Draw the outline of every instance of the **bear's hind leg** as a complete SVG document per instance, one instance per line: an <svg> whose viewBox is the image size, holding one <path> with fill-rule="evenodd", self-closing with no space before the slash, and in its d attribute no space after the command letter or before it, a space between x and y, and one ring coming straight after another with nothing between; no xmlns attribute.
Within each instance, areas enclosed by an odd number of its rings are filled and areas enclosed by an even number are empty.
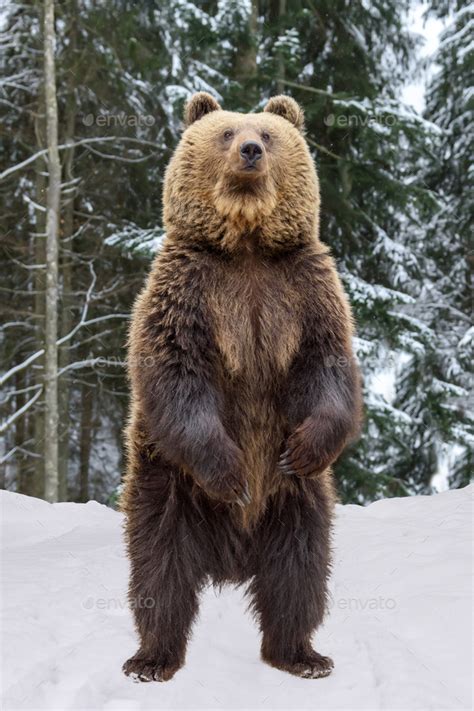
<svg viewBox="0 0 474 711"><path fill-rule="evenodd" d="M327 584L330 562L330 534L332 502L318 482L307 482L301 488L312 489L310 498L301 491L293 495L281 493L270 504L258 533L258 571L251 583L248 592L252 598L251 606L259 621L263 637L261 651L263 660L275 667L304 678L317 678L329 675L334 665L330 658L320 655L311 646L311 636L323 620L327 601Z"/></svg>
<svg viewBox="0 0 474 711"><path fill-rule="evenodd" d="M165 468L154 467L154 472L141 471L141 477L133 481L126 492L127 535L131 569L129 598L140 639L140 646L136 654L123 664L123 672L137 681L167 681L183 666L191 627L198 610L199 594L205 581L201 552L197 549L192 527L192 517L187 509L189 501L176 490L176 479L180 476L177 471L167 472Z"/></svg>

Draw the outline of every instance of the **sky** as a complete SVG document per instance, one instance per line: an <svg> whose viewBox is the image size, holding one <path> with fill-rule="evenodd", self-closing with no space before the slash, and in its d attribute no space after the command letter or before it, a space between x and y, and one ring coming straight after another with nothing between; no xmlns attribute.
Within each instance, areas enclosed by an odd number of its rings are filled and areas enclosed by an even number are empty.
<svg viewBox="0 0 474 711"><path fill-rule="evenodd" d="M424 59L433 55L438 47L440 34L444 26L442 21L433 17L426 19L423 16L427 8L426 3L421 3L412 9L409 15L409 22L411 30L417 33L423 38L424 42L423 46L419 50L419 54L420 60ZM431 64L415 80L406 85L402 93L402 101L416 109L420 114L424 110L425 102L424 97L426 84L429 79L436 70L436 65Z"/></svg>

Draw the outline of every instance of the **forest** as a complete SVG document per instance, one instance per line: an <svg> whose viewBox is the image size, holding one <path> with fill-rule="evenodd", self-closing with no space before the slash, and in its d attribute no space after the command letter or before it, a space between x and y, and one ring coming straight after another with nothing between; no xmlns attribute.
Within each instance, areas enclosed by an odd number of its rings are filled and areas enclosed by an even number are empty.
<svg viewBox="0 0 474 711"><path fill-rule="evenodd" d="M473 417L470 388L473 332L470 315L470 279L474 261L468 245L473 214L473 6L466 0L429 0L422 6L425 18L437 18L443 26L434 56L422 55L422 39L411 26L414 3L407 0L106 0L97 2L86 0L11 1L0 11L0 94L1 314L1 488L55 501L98 501L115 505L125 465L122 440L129 398L125 366L127 331L131 307L163 238L161 197L164 169L181 135L184 103L196 91L210 91L227 110L260 111L270 96L283 93L293 96L305 110L306 136L321 180L321 239L332 249L357 322L355 348L364 378L365 422L362 436L335 465L341 501L363 504L385 497L432 493L437 488L458 488L468 484L472 465ZM425 76L422 111L402 101L404 86Z"/></svg>

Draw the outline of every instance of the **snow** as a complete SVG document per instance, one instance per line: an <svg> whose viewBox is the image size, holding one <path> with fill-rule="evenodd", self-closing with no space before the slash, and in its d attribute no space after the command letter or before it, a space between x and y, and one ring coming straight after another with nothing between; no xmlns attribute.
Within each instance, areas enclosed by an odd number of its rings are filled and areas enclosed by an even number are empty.
<svg viewBox="0 0 474 711"><path fill-rule="evenodd" d="M128 565L122 541L122 515L95 502L52 504L9 492L1 491L3 588L3 709L307 709L466 709L470 707L470 557L471 487L430 496L383 500L366 507L338 506L330 613L318 636L317 649L333 657L337 666L331 678L307 681L270 668L260 661L257 628L247 613L241 592L228 587L219 595L210 589L204 593L200 616L189 647L187 665L167 684L135 684L121 674L121 663L137 649L131 616L126 605Z"/></svg>

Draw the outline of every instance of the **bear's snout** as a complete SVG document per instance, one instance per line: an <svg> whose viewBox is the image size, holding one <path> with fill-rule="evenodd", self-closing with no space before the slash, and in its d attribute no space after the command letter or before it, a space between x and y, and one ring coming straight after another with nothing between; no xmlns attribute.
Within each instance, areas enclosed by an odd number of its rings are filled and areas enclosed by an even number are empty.
<svg viewBox="0 0 474 711"><path fill-rule="evenodd" d="M263 154L263 146L255 140L246 140L241 144L240 149L240 154L246 163L245 168L255 168L257 161L261 159Z"/></svg>

